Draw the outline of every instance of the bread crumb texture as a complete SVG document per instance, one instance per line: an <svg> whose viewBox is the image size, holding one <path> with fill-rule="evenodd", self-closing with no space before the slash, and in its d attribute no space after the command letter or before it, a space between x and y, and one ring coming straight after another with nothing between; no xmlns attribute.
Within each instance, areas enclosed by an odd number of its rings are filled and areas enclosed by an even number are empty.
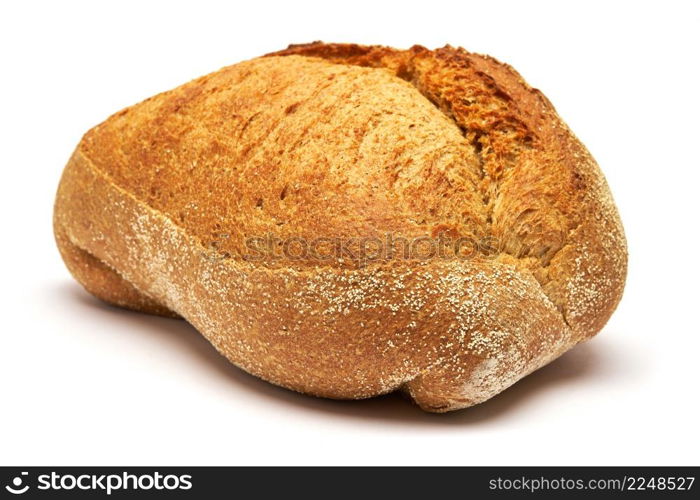
<svg viewBox="0 0 700 500"><path fill-rule="evenodd" d="M321 42L300 46L230 66L119 112L85 134L64 171L55 202L54 227L57 244L70 271L87 290L109 303L150 313L182 317L191 323L231 362L260 378L297 391L330 398L365 398L401 389L426 411L443 412L481 403L600 330L616 307L624 286L627 259L624 232L605 180L593 158L557 115L549 101L508 66L491 58L448 47L432 51L417 46L408 50ZM359 264L349 259L290 258L256 261L246 258L248 239L274 233L279 238L431 238L438 232L477 240L489 237L498 242L497 253L464 259L385 259Z"/></svg>

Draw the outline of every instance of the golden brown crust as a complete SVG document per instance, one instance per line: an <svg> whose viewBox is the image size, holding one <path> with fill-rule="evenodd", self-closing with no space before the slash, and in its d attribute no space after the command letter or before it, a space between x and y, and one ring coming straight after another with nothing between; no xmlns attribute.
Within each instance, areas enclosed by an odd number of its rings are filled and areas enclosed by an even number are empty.
<svg viewBox="0 0 700 500"><path fill-rule="evenodd" d="M490 58L447 47L433 52L418 46L405 51L382 47L313 43L225 68L120 112L87 133L66 168L56 200L55 235L69 269L88 290L108 302L160 314L179 314L193 324L230 360L251 373L294 390L327 397L360 398L402 389L427 411L446 411L482 402L601 329L620 299L626 271L626 249L621 224L603 177L593 159L556 114L550 103L510 68ZM444 234L477 240L496 237L498 252L479 252L473 259L380 259L372 262L308 255L303 258L250 259L249 238L271 234L278 238L383 238L386 234L409 239Z"/></svg>

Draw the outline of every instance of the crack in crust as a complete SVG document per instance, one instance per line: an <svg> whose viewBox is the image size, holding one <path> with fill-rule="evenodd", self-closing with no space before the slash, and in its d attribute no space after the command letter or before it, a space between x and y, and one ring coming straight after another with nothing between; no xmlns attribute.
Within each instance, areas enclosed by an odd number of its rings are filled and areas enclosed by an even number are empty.
<svg viewBox="0 0 700 500"><path fill-rule="evenodd" d="M518 116L523 115L512 97L489 74L474 68L469 54L465 50L447 47L433 51L417 46L405 51L385 47L315 43L292 46L285 50L267 56L298 55L317 57L336 63L388 69L398 77L410 83L459 128L472 147L479 160L482 183L478 186L482 191L484 202L490 212L486 220L491 223L495 199L498 195L498 183L508 169L514 167L517 163L520 150L532 149L537 138L537 131Z"/></svg>

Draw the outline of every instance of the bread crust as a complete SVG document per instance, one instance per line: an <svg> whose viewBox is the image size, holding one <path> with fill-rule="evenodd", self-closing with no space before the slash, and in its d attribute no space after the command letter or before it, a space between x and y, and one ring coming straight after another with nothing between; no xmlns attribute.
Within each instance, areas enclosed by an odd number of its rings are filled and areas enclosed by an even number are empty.
<svg viewBox="0 0 700 500"><path fill-rule="evenodd" d="M268 381L304 393L333 398L364 398L403 389L426 411L442 412L479 404L602 329L621 297L626 271L626 245L619 217L599 167L538 90L531 89L513 69L487 57L448 47L432 51L417 46L405 51L382 47L312 43L228 67L117 113L85 135L66 167L57 194L54 216L56 242L71 273L92 293L110 303L142 311L186 318L232 363ZM250 238L273 234L281 240L331 238L433 237L440 233L478 241L493 237L497 251L478 251L470 258L384 259L278 255L273 259L250 259Z"/></svg>

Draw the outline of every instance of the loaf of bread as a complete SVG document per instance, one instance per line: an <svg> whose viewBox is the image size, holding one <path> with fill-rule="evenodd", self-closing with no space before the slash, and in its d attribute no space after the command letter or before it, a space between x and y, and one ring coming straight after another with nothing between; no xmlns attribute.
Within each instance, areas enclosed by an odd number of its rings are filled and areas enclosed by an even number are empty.
<svg viewBox="0 0 700 500"><path fill-rule="evenodd" d="M70 272L91 294L120 307L187 319L233 364L267 381L303 393L330 398L359 399L401 390L426 411L443 412L481 403L601 330L621 298L626 274L626 243L619 216L604 178L593 158L558 116L549 101L508 66L488 57L449 47L432 51L418 46L407 49L314 42L227 67L121 111L86 133L64 170L55 202L54 228L57 245Z"/></svg>

